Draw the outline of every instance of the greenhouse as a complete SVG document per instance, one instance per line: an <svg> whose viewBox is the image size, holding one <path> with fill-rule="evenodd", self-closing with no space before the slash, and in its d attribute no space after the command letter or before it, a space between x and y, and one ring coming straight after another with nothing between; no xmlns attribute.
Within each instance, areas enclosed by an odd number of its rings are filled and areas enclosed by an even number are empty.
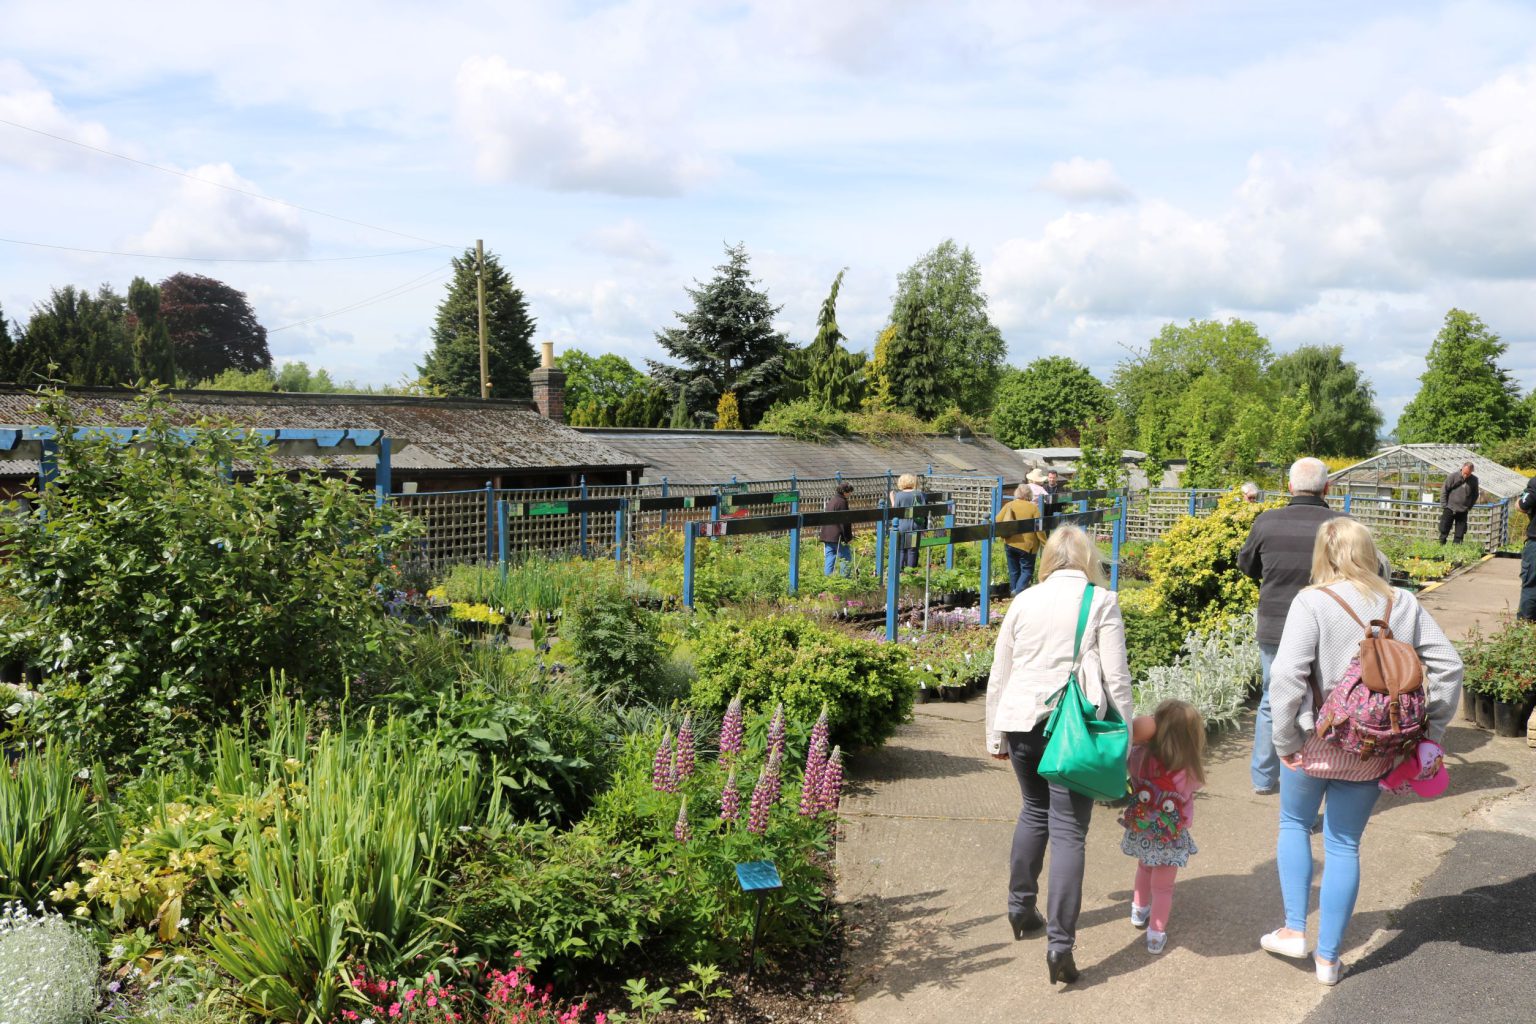
<svg viewBox="0 0 1536 1024"><path fill-rule="evenodd" d="M1447 477L1468 462L1473 463L1484 503L1514 498L1525 488L1526 478L1513 470L1483 458L1470 446L1441 444L1407 444L1388 448L1369 458L1330 475L1330 487L1334 493L1394 500L1438 503L1441 488Z"/></svg>

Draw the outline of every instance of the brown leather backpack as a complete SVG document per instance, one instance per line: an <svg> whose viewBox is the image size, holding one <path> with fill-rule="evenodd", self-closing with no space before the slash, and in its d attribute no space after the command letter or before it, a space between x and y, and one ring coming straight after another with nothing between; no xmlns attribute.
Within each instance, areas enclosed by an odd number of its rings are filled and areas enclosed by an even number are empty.
<svg viewBox="0 0 1536 1024"><path fill-rule="evenodd" d="M1365 631L1358 654L1362 680L1368 689L1377 693L1387 693L1394 697L1420 689L1423 685L1424 666L1417 652L1411 644L1395 639L1389 624L1394 600L1389 594L1382 617L1367 623L1336 593L1324 586L1322 591L1339 604Z"/></svg>

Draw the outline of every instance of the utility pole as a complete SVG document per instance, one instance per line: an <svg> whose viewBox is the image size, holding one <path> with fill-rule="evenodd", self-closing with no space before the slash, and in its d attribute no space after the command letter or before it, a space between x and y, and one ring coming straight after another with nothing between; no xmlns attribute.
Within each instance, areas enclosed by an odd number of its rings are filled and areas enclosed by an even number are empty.
<svg viewBox="0 0 1536 1024"><path fill-rule="evenodd" d="M488 363L488 343L485 298L485 282L483 240L476 239L476 261L479 354L480 362L480 393L483 400L489 397L490 385Z"/></svg>

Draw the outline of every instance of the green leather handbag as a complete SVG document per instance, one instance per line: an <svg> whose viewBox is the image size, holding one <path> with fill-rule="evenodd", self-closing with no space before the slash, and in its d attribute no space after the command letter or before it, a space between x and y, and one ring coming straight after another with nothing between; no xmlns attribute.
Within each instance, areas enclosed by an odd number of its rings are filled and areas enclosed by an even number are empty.
<svg viewBox="0 0 1536 1024"><path fill-rule="evenodd" d="M1130 730L1106 694L1108 706L1105 719L1097 719L1095 705L1088 701L1077 678L1078 658L1095 588L1090 583L1083 596L1074 645L1073 668L1065 685L1053 696L1056 702L1045 729L1047 741L1038 769L1039 776L1097 800L1113 801L1125 796L1128 786L1126 765Z"/></svg>

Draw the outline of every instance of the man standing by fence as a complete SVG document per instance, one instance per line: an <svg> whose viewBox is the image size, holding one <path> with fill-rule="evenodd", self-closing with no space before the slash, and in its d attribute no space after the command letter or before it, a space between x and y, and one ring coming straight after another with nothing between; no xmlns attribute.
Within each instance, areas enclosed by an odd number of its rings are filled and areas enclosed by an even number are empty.
<svg viewBox="0 0 1536 1024"><path fill-rule="evenodd" d="M1445 544L1453 524L1455 528L1454 539L1459 545L1464 539L1467 531L1469 510L1476 505L1479 494L1479 481L1473 472L1474 464L1467 461L1459 470L1448 477L1442 489L1441 502L1442 509L1439 525L1439 543Z"/></svg>
<svg viewBox="0 0 1536 1024"><path fill-rule="evenodd" d="M1279 760L1274 747L1269 694L1271 667L1277 653L1289 607L1300 590L1309 584L1314 544L1318 528L1328 520L1343 514L1327 506L1328 467L1316 458L1301 458L1289 470L1290 504L1260 513L1238 558L1239 569L1260 585L1257 634L1261 662L1262 695L1255 720L1255 737L1250 770L1253 789L1258 794L1274 793L1279 781Z"/></svg>
<svg viewBox="0 0 1536 1024"><path fill-rule="evenodd" d="M1010 535L1005 540L1005 550L1011 595L1015 596L1027 588L1033 575L1037 553L1046 536L1043 532L1031 531ZM1032 493L1027 482L1018 485L1014 492L1014 497L997 512L996 521L1001 522L1035 520L1041 516L1041 509L1031 498Z"/></svg>

